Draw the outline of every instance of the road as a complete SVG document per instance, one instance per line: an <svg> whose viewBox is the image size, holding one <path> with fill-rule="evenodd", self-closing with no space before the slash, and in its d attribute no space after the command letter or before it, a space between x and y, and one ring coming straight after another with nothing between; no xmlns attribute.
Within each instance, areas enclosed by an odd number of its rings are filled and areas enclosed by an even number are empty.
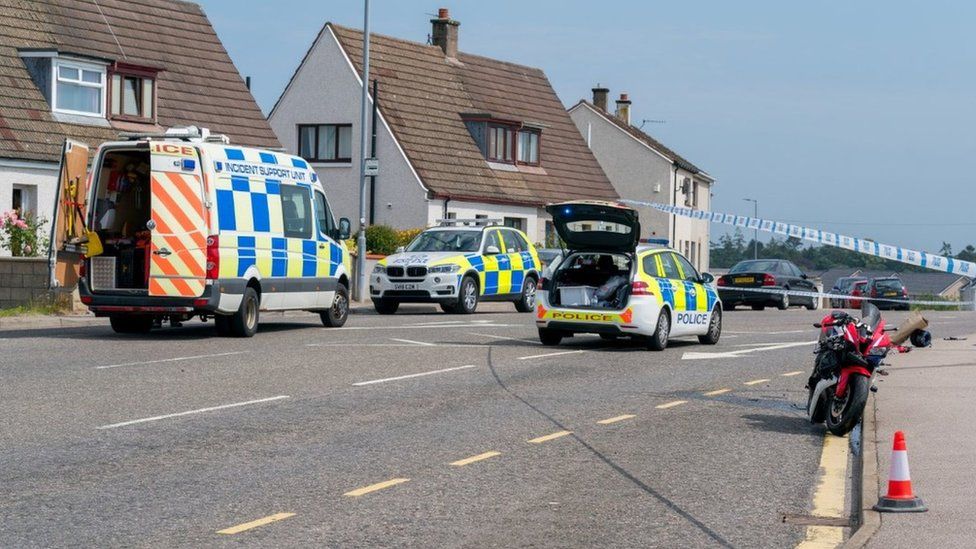
<svg viewBox="0 0 976 549"><path fill-rule="evenodd" d="M531 315L513 313L509 305L492 304L473 316L453 316L414 306L395 316L353 315L344 329L324 329L312 315L279 316L265 321L254 339L216 339L211 325L194 322L142 336L117 336L105 325L49 330L0 330L0 520L0 546L418 546L433 547L552 546L679 547L789 547L804 539L806 527L782 522L783 514L811 514L825 435L804 419L805 382L819 311L727 312L723 340L714 348L677 340L662 354L582 335L554 348L538 344ZM973 314L930 313L935 336L976 332Z"/></svg>

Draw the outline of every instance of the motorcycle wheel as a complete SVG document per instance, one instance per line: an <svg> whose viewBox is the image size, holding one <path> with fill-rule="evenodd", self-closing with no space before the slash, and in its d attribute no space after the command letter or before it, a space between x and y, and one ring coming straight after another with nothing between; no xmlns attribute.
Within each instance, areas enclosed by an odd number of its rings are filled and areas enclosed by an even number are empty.
<svg viewBox="0 0 976 549"><path fill-rule="evenodd" d="M870 379L860 375L852 375L848 381L847 391L844 399L837 399L834 394L834 388L829 389L828 406L825 422L829 431L836 436L843 436L851 431L862 417L868 396Z"/></svg>

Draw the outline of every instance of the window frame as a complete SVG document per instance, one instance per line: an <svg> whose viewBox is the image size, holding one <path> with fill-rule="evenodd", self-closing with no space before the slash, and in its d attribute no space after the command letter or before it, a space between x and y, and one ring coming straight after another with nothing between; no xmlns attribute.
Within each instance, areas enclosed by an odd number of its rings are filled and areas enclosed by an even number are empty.
<svg viewBox="0 0 976 549"><path fill-rule="evenodd" d="M542 134L540 130L534 128L522 127L516 133L516 163L520 165L533 166L541 166ZM533 134L536 138L536 151L535 149L536 158L535 162L519 160L518 156L521 149L520 147L523 133Z"/></svg>
<svg viewBox="0 0 976 549"><path fill-rule="evenodd" d="M105 118L107 112L108 90L107 66L78 60L56 57L52 59L51 102L51 112L96 118ZM98 113L62 108L58 107L58 83L62 80L67 83L78 86L99 89L101 94L99 105L100 109ZM60 67L72 68L79 71L79 80L64 79L60 78ZM84 82L81 71L99 72L100 78L100 83Z"/></svg>
<svg viewBox="0 0 976 549"><path fill-rule="evenodd" d="M517 232L511 228L506 229L500 229L501 239L505 246L505 254L520 253L528 250L524 242L522 242ZM509 249L509 239L513 242L515 248L522 248L520 249Z"/></svg>
<svg viewBox="0 0 976 549"><path fill-rule="evenodd" d="M353 135L351 123L318 123L316 124L297 124L297 154L309 162L333 164L352 164L352 155ZM335 142L334 149L335 159L330 159L318 158L320 128L330 126L335 128L336 137ZM307 128L315 128L314 135L314 142L311 147L312 157L306 157L301 155L302 149L302 131ZM340 128L349 128L350 142L350 155L348 158L339 156L340 146Z"/></svg>
<svg viewBox="0 0 976 549"><path fill-rule="evenodd" d="M290 185L282 184L280 187L280 198L282 202L281 212L282 218L282 233L285 238L291 238L305 240L312 240L314 233L314 226L317 222L313 207L313 202L308 188L300 185ZM299 194L304 198L305 204L305 210L310 217L305 224L304 233L299 235L296 231L289 232L286 221L284 204L286 193L290 196L294 194Z"/></svg>
<svg viewBox="0 0 976 549"><path fill-rule="evenodd" d="M319 189L313 189L313 196L312 203L315 220L320 235L334 240L338 240L337 236L338 228L333 215L331 209L328 199L324 192ZM318 197L321 197L324 211L326 226L322 227L320 223L321 221L319 214Z"/></svg>
<svg viewBox="0 0 976 549"><path fill-rule="evenodd" d="M461 115L467 127L486 162L517 166L520 165L538 167L542 165L542 132L540 128L525 125L521 122L488 117L473 117ZM491 141L491 132L496 129L504 129L510 137L510 142L505 145L507 150L512 159L497 158L490 155ZM536 135L536 162L523 161L519 160L520 141L522 132ZM484 147L482 150L470 124L481 124L481 130Z"/></svg>
<svg viewBox="0 0 976 549"><path fill-rule="evenodd" d="M695 283L700 283L700 274L691 261L682 255L677 253L671 252L671 254L679 270L679 274L689 268L691 269L691 273L685 273L683 280Z"/></svg>
<svg viewBox="0 0 976 549"><path fill-rule="evenodd" d="M145 123L154 123L157 118L158 94L158 70L151 68L117 62L108 68L106 79L107 96L106 101L106 117L111 120L127 121ZM139 104L139 110L142 114L145 110L144 104L146 80L150 80L152 84L152 90L150 111L148 116L128 114L124 112L124 82L126 78L134 78L139 80L137 100ZM116 114L112 112L112 102L115 93L114 76L119 76L120 81L119 98L119 108L120 112Z"/></svg>
<svg viewBox="0 0 976 549"><path fill-rule="evenodd" d="M499 249L499 254L504 253L502 250L502 238L497 229L492 229L488 230L485 230L481 250L481 255L487 255L487 249L491 243L491 239L494 238L496 247Z"/></svg>

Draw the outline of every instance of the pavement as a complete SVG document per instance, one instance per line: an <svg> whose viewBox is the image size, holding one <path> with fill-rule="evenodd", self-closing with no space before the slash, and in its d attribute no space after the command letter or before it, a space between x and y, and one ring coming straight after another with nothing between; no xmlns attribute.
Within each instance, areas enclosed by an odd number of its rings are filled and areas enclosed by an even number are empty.
<svg viewBox="0 0 976 549"><path fill-rule="evenodd" d="M866 547L890 549L918 547L923 544L945 548L970 548L976 545L976 523L972 517L974 503L973 480L976 475L976 433L973 426L973 396L976 392L976 333L962 329L943 331L933 328L933 347L891 358L890 375L881 379L876 397L878 474L879 478L878 496L886 492L893 437L896 430L905 432L914 491L929 508L929 512L906 514L882 513L880 529L870 540ZM955 341L943 341L947 335L967 338ZM958 319L967 313L956 313Z"/></svg>
<svg viewBox="0 0 976 549"><path fill-rule="evenodd" d="M807 527L809 516L826 510L849 518L850 466L827 449L843 449L804 419L805 381L816 331L812 326L822 311L727 311L722 342L709 348L691 337L655 354L625 342L580 335L555 348L539 345L531 315L514 313L510 304L484 304L474 316L443 315L434 307L406 307L396 315L355 314L343 329L327 329L311 314L265 315L258 334L252 339L216 338L212 324L193 322L136 336L118 336L99 318L81 325L0 329L0 517L0 547L128 546L527 547L605 546L626 547L791 547L814 538L812 529L834 528L832 539L843 540L849 527ZM935 334L976 332L976 317L959 313L931 313Z"/></svg>

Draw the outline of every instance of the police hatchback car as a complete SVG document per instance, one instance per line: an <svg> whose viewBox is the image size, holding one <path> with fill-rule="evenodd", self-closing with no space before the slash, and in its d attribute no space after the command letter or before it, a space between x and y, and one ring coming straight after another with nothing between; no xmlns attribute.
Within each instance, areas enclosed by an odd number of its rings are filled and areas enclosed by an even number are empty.
<svg viewBox="0 0 976 549"><path fill-rule="evenodd" d="M468 314L475 312L479 301L512 301L519 312L531 312L534 308L540 265L536 249L522 232L512 228L496 225L497 221L484 219L468 220L441 220L441 225L423 231L403 250L380 261L370 275L370 295L377 313L394 314L401 303L438 303L445 312Z"/></svg>
<svg viewBox="0 0 976 549"><path fill-rule="evenodd" d="M536 313L539 336L543 345L556 345L565 337L578 333L595 333L606 339L624 336L640 341L653 350L664 350L670 337L696 335L703 344L717 344L721 334L722 308L716 290L709 285L715 279L708 273L700 275L687 259L671 248L639 246L640 228L637 211L622 204L590 201L577 201L546 206L557 232L569 249L562 260L541 283Z"/></svg>

